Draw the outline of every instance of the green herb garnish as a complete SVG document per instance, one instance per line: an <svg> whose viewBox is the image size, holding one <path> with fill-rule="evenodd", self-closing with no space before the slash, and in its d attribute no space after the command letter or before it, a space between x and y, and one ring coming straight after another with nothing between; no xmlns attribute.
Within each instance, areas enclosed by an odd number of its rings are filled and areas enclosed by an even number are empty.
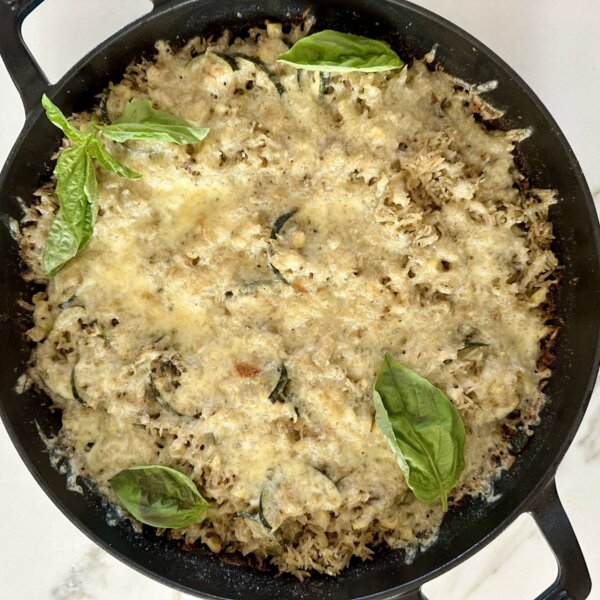
<svg viewBox="0 0 600 600"><path fill-rule="evenodd" d="M94 160L103 168L122 177L134 179L143 176L130 169L109 153L102 142L101 135L118 142L133 140L150 140L183 144L192 143L202 140L208 133L208 129L195 127L186 121L168 113L154 109L150 101L132 101L127 104L123 114L114 124L100 125L93 119L87 129L81 130L73 126L45 94L42 98L42 104L50 121L65 133L73 145L61 152L54 170L59 207L49 232L42 261L43 270L51 276L56 274L64 264L86 246L92 235L98 211L98 192Z"/></svg>
<svg viewBox="0 0 600 600"><path fill-rule="evenodd" d="M108 481L121 502L136 519L145 524L162 528L179 528L203 521L206 517L209 504L201 495L196 486L187 476L172 468L161 466L138 466L123 470Z"/></svg>
<svg viewBox="0 0 600 600"><path fill-rule="evenodd" d="M440 498L444 512L448 509L447 494L457 484L464 465L465 428L458 411L442 391L393 358L390 354L386 354L376 378L373 394L377 425L385 436L405 477L407 484L417 498L430 503Z"/></svg>
<svg viewBox="0 0 600 600"><path fill-rule="evenodd" d="M154 109L150 100L128 102L123 113L113 124L102 127L102 133L107 137L118 142L123 142L131 140L148 140L174 143L179 144L192 144L205 138L210 129L195 127L186 121L167 112Z"/></svg>
<svg viewBox="0 0 600 600"><path fill-rule="evenodd" d="M50 228L42 261L43 267L47 274L53 275L71 258L87 245L92 235L98 208L98 194L96 177L91 157L87 149L87 142L83 142L81 145L65 149L58 158L54 171L56 178L56 193L59 199L59 209Z"/></svg>
<svg viewBox="0 0 600 600"><path fill-rule="evenodd" d="M400 68L404 66L404 62L386 43L366 37L329 30L325 30L300 39L286 52L278 57L276 61L285 63L298 68L326 72L347 72L354 71L371 72L391 70Z"/></svg>

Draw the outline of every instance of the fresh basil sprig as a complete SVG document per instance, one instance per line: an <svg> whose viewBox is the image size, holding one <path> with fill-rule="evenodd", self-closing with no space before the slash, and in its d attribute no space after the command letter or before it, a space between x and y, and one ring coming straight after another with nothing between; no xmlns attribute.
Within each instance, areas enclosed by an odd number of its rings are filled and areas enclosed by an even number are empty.
<svg viewBox="0 0 600 600"><path fill-rule="evenodd" d="M65 133L73 145L61 152L54 170L59 208L49 232L42 261L43 270L51 276L57 273L63 265L87 245L92 235L98 211L98 189L94 161L106 170L126 178L135 179L143 176L125 165L109 153L102 142L101 135L118 142L133 140L151 140L181 144L194 143L206 137L209 129L196 127L181 118L153 108L149 100L128 102L122 116L112 125L100 126L94 119L85 131L73 126L59 109L45 94L42 98L42 104L50 121Z"/></svg>
<svg viewBox="0 0 600 600"><path fill-rule="evenodd" d="M390 354L386 354L378 372L373 393L377 425L385 436L405 477L408 486L419 499L430 503L440 498L444 512L448 509L447 494L457 484L464 467L465 428L458 411L442 391L393 358Z"/></svg>
<svg viewBox="0 0 600 600"><path fill-rule="evenodd" d="M286 52L278 57L276 61L285 63L298 68L326 72L347 72L354 71L371 72L391 70L403 67L405 62L384 42L361 36L329 30L325 30L300 39Z"/></svg>
<svg viewBox="0 0 600 600"><path fill-rule="evenodd" d="M201 495L192 480L177 470L163 466L136 466L121 471L108 481L119 499L131 514L142 523L161 528L179 528L203 521L206 517L209 504Z"/></svg>

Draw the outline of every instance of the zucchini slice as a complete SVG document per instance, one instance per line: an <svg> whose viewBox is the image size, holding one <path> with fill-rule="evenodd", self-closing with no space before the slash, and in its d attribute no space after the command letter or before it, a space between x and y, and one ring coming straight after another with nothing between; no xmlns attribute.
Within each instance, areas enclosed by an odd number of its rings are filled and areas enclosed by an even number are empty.
<svg viewBox="0 0 600 600"><path fill-rule="evenodd" d="M265 499L265 489L263 488L260 495L259 502L259 507L258 516L261 523L268 531L272 532L273 528L268 521L265 516L265 511L264 507Z"/></svg>
<svg viewBox="0 0 600 600"><path fill-rule="evenodd" d="M252 56L244 53L236 52L229 55L235 58L246 60L253 63L255 65L267 75L269 79L273 84L279 94L282 95L286 91L279 78L262 60L257 57Z"/></svg>
<svg viewBox="0 0 600 600"><path fill-rule="evenodd" d="M463 355L467 353L471 350L480 347L488 347L491 345L483 342L469 342L467 343L466 343L464 347L463 347L457 351L457 355L459 356Z"/></svg>
<svg viewBox="0 0 600 600"><path fill-rule="evenodd" d="M211 50L211 52L224 61L231 67L232 71L235 71L239 70L239 66L237 62L234 57L225 53L219 51Z"/></svg>
<svg viewBox="0 0 600 600"><path fill-rule="evenodd" d="M85 305L76 302L76 297L74 294L73 296L58 305L58 309L64 310L68 308L86 308Z"/></svg>
<svg viewBox="0 0 600 600"><path fill-rule="evenodd" d="M157 401L160 406L169 412L177 416L183 417L188 416L179 412L172 407L165 399L163 395L159 390L153 378L152 374L149 374L147 381L147 387L152 397Z"/></svg>
<svg viewBox="0 0 600 600"><path fill-rule="evenodd" d="M331 80L330 74L326 72L319 72L319 96L321 97L325 96L328 92Z"/></svg>
<svg viewBox="0 0 600 600"><path fill-rule="evenodd" d="M276 240L281 230L290 218L296 214L297 210L296 208L279 216L275 221L271 229L270 236L270 240ZM267 259L268 265L272 272L279 280L288 285L291 285L279 270L272 263L272 247L269 242L267 249Z"/></svg>
<svg viewBox="0 0 600 600"><path fill-rule="evenodd" d="M255 515L244 511L237 513L238 515L255 522L260 524L268 531L272 533L273 529L272 527L266 518L264 512L264 508L265 488L263 487L260 494L258 511Z"/></svg>
<svg viewBox="0 0 600 600"><path fill-rule="evenodd" d="M279 269L272 264L272 252L270 244L267 251L267 258L268 266L278 280L279 279L283 284L291 285L287 279L283 275Z"/></svg>
<svg viewBox="0 0 600 600"><path fill-rule="evenodd" d="M238 515L262 526L275 540L279 545L284 546L287 542L282 536L279 531L273 529L273 528L266 518L264 506L265 498L265 488L263 487L260 494L258 511L255 515L247 512L239 512Z"/></svg>
<svg viewBox="0 0 600 600"><path fill-rule="evenodd" d="M88 406L88 404L83 398L80 394L77 387L76 380L75 370L76 366L74 366L71 371L70 382L73 398L83 406Z"/></svg>
<svg viewBox="0 0 600 600"><path fill-rule="evenodd" d="M298 209L293 209L279 216L275 221L271 229L270 236L270 240L275 240L283 227L291 217L295 215Z"/></svg>
<svg viewBox="0 0 600 600"><path fill-rule="evenodd" d="M258 289L272 285L274 282L268 279L261 279L259 280L249 281L240 285L238 289L238 294L241 296L245 296L250 295Z"/></svg>
<svg viewBox="0 0 600 600"><path fill-rule="evenodd" d="M269 395L268 399L274 404L281 396L285 401L285 397L283 394L285 388L288 382L288 375L287 370L285 364L282 363L279 378L277 383L274 388Z"/></svg>
<svg viewBox="0 0 600 600"><path fill-rule="evenodd" d="M239 66L236 61L232 56L227 54L220 51L214 50L210 48L199 53L195 56L187 63L186 67L188 67L196 62L198 58L205 56L208 53L212 54L216 56L228 64L233 71L239 70Z"/></svg>

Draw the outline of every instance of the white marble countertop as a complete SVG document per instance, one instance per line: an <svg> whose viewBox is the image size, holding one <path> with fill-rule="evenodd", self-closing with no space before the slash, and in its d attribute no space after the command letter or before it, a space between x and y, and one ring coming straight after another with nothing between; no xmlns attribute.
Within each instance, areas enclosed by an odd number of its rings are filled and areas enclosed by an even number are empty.
<svg viewBox="0 0 600 600"><path fill-rule="evenodd" d="M584 0L412 0L457 23L492 48L521 74L542 99L565 133L581 163L595 198L600 201L600 69L598 59L600 52L600 1ZM144 577L99 549L70 523L42 492L20 460L4 429L0 427L0 504L2 540L0 544L0 597L30 600L178 600L189 597ZM424 586L430 600L529 600L551 583L557 573L554 558L531 518L525 514L481 552L447 574ZM24 24L25 39L51 80L55 80L85 52L124 24L151 8L149 0L47 0ZM598 512L600 489L600 392L597 388L581 429L558 471L558 490L577 534L596 586L590 598L600 599L600 520ZM23 111L17 93L0 61L0 165L4 162L23 122Z"/></svg>

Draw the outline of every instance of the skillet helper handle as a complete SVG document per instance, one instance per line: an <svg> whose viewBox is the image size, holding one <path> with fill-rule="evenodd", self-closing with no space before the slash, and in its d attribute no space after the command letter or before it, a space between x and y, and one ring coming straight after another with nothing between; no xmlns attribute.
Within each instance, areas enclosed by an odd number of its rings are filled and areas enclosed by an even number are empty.
<svg viewBox="0 0 600 600"><path fill-rule="evenodd" d="M585 600L589 596L591 589L591 580L587 566L575 534L559 498L554 480L552 480L537 498L529 510L554 553L558 564L558 576L554 583L535 600Z"/></svg>
<svg viewBox="0 0 600 600"><path fill-rule="evenodd" d="M558 495L554 478L541 492L530 507L529 510L553 552L556 558L558 566L558 575L553 584L535 599L537 600L585 600L589 596L591 589L591 581L588 569L576 536ZM393 600L427 600L419 588L396 596Z"/></svg>
<svg viewBox="0 0 600 600"><path fill-rule="evenodd" d="M158 9L163 5L173 2L173 0L151 0L153 5L153 7L152 11L154 11Z"/></svg>
<svg viewBox="0 0 600 600"><path fill-rule="evenodd" d="M404 593L398 596L395 596L393 600L427 600L426 596L423 593L419 587L417 589Z"/></svg>
<svg viewBox="0 0 600 600"><path fill-rule="evenodd" d="M43 0L0 0L0 55L21 97L27 117L35 108L39 107L42 94L48 91L49 83L44 74L26 46L22 37L22 24L26 16L34 10Z"/></svg>

